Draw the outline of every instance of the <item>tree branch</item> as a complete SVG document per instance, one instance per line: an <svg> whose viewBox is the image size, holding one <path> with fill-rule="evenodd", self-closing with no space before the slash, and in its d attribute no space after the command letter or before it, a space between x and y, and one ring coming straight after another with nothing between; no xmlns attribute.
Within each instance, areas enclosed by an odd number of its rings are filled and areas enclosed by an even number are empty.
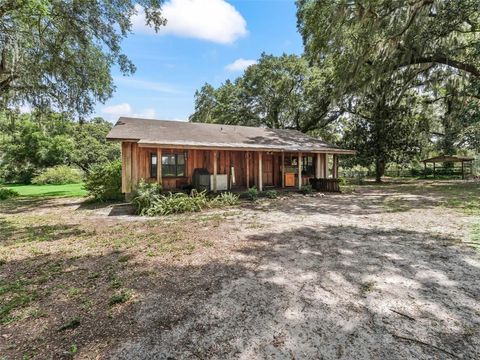
<svg viewBox="0 0 480 360"><path fill-rule="evenodd" d="M456 60L451 59L446 56L442 55L431 55L433 56L416 57L412 57L410 61L404 63L399 65L399 67L403 67L411 65L433 63L446 65L469 73L475 76L480 78L480 71L475 65L461 62Z"/></svg>
<svg viewBox="0 0 480 360"><path fill-rule="evenodd" d="M418 3L417 3L410 18L407 22L403 29L397 34L393 37L399 37L403 35L410 27L413 23L419 12L423 7L433 4L433 0L425 0Z"/></svg>

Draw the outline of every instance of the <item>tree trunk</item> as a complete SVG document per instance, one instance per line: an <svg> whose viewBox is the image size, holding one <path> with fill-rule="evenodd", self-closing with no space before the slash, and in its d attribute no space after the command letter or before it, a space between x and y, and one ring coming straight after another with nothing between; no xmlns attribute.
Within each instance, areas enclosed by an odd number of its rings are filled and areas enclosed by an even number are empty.
<svg viewBox="0 0 480 360"><path fill-rule="evenodd" d="M382 181L381 179L384 174L385 170L385 161L382 159L376 159L375 168L375 180L377 183L381 183Z"/></svg>

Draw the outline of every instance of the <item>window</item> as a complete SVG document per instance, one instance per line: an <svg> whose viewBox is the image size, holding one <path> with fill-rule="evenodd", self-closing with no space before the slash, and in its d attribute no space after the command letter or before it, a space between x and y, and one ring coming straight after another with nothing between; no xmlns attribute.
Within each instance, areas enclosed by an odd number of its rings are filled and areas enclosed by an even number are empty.
<svg viewBox="0 0 480 360"><path fill-rule="evenodd" d="M157 176L157 154L155 153L150 153L150 177L152 178L156 178Z"/></svg>
<svg viewBox="0 0 480 360"><path fill-rule="evenodd" d="M162 176L167 177L180 177L185 176L185 154L174 154L162 155Z"/></svg>

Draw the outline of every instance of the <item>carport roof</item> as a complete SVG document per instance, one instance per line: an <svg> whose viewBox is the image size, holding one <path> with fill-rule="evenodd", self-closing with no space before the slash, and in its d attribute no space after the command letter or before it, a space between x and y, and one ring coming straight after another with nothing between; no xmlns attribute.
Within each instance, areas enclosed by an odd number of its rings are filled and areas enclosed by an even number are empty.
<svg viewBox="0 0 480 360"><path fill-rule="evenodd" d="M432 158L421 160L425 163L432 163L436 162L440 163L447 162L453 163L458 162L467 162L475 160L474 158L470 157L461 156L447 155L441 155Z"/></svg>

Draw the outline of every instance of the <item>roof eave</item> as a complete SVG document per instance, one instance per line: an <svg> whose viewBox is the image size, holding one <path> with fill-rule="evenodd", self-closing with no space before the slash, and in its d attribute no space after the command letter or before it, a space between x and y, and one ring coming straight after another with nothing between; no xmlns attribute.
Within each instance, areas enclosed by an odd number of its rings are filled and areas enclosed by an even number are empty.
<svg viewBox="0 0 480 360"><path fill-rule="evenodd" d="M140 147L152 147L171 148L194 149L217 149L215 150L225 149L243 151L261 151L284 152L298 152L321 153L341 154L350 155L355 155L357 151L353 150L333 148L316 149L314 148L291 148L279 146L274 147L262 146L248 146L237 144L191 144L169 143L141 140L138 142Z"/></svg>

